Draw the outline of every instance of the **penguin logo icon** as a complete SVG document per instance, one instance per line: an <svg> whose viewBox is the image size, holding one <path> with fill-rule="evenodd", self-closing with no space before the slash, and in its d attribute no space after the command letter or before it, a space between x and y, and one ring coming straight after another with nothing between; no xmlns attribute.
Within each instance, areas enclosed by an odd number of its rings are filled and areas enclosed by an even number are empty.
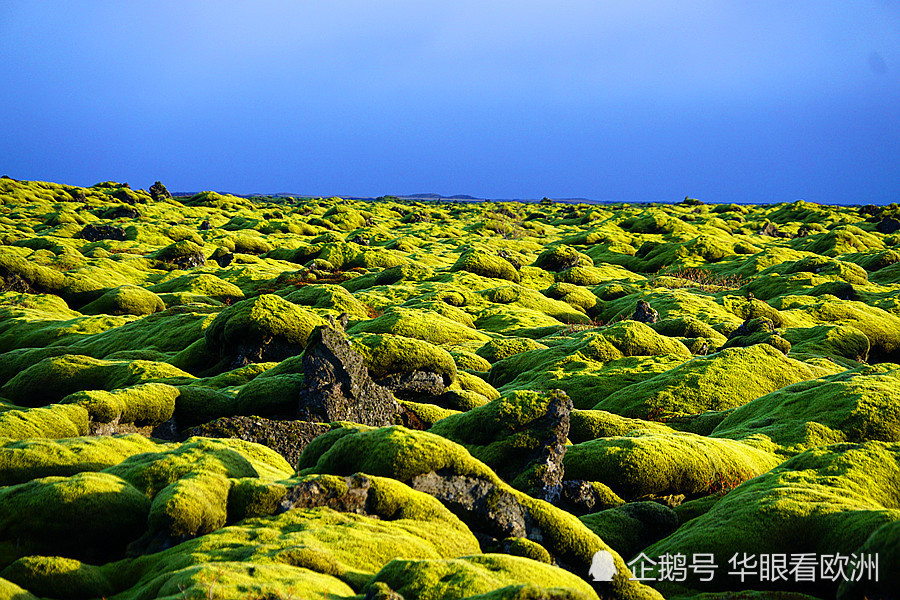
<svg viewBox="0 0 900 600"><path fill-rule="evenodd" d="M600 550L594 554L589 572L589 576L596 582L610 582L617 575L617 571L612 554L604 550Z"/></svg>

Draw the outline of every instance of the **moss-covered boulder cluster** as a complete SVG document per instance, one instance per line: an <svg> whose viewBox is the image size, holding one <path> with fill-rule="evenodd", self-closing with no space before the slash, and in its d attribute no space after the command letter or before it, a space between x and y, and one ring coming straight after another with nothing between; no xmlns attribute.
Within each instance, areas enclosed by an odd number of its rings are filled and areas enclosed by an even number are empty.
<svg viewBox="0 0 900 600"><path fill-rule="evenodd" d="M900 236L879 225L900 215L899 207L829 207L803 202L775 205L602 205L414 202L388 197L366 202L334 198L240 197L209 192L174 199L159 182L146 191L109 181L87 188L1 178L0 183L0 599L352 598L431 599L887 598L896 596L900 555ZM314 422L343 398L358 402L352 421ZM803 559L816 562L816 577L799 577ZM372 422L359 414L371 402L380 412ZM600 578L599 556L615 572Z"/></svg>

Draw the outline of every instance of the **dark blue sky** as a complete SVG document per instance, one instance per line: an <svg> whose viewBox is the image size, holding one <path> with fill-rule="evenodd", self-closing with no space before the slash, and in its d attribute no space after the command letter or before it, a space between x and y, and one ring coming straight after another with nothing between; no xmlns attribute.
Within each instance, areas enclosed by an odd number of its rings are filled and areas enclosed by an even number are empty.
<svg viewBox="0 0 900 600"><path fill-rule="evenodd" d="M579 197L633 201L675 201L689 195L711 202L779 202L801 198L816 202L883 203L900 201L900 4L897 0L615 1L307 1L0 1L0 171L13 177L85 185L111 179L146 188L159 178L171 189L368 196L425 192L499 198Z"/></svg>

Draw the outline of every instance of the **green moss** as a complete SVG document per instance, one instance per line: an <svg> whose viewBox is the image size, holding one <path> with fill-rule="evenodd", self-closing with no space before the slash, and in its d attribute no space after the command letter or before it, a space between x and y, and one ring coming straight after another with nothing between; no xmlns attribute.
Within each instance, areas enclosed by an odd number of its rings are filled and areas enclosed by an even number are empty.
<svg viewBox="0 0 900 600"><path fill-rule="evenodd" d="M896 368L867 366L834 375L794 384L761 397L732 411L713 432L713 436L744 440L759 445L776 444L780 452L792 454L813 447L842 441L859 442L869 440L900 441L900 409L896 401L900 388L900 371Z"/></svg>
<svg viewBox="0 0 900 600"><path fill-rule="evenodd" d="M376 333L401 335L406 337L419 339L435 345L454 343L476 342L481 343L487 340L487 336L474 329L447 318L435 312L397 307L393 307L377 318L358 323L350 329L350 333Z"/></svg>
<svg viewBox="0 0 900 600"><path fill-rule="evenodd" d="M336 316L342 313L347 313L352 319L369 319L367 307L344 288L334 284L316 284L314 285L305 285L286 295L285 299L293 303L318 309L322 309L326 312Z"/></svg>
<svg viewBox="0 0 900 600"><path fill-rule="evenodd" d="M669 433L675 430L661 423L623 417L606 411L598 410L573 410L570 415L570 425L569 438L574 444L599 438L625 436L635 431L645 431L655 433Z"/></svg>
<svg viewBox="0 0 900 600"><path fill-rule="evenodd" d="M516 282L520 281L520 275L513 265L504 258L480 249L473 249L463 253L452 267L450 271L465 271L490 278L501 279Z"/></svg>
<svg viewBox="0 0 900 600"><path fill-rule="evenodd" d="M476 351L476 354L491 363L508 358L517 354L531 350L542 349L546 349L546 346L528 338L497 338L486 343Z"/></svg>
<svg viewBox="0 0 900 600"><path fill-rule="evenodd" d="M187 442L161 447L158 451L134 455L103 471L122 478L151 498L161 490L183 478L193 474L219 475L230 478L255 477L270 479L283 479L293 474L293 468L279 455L267 447L235 439L221 439L189 438Z"/></svg>
<svg viewBox="0 0 900 600"><path fill-rule="evenodd" d="M491 363L483 357L475 353L470 352L461 349L457 349L450 352L456 364L458 369L462 369L480 372L485 372L490 371Z"/></svg>
<svg viewBox="0 0 900 600"><path fill-rule="evenodd" d="M165 384L155 383L148 383L109 392L98 390L77 392L59 400L63 404L74 404L85 408L93 421L107 423L114 421L121 423L134 423L138 425L158 425L170 419L174 412L180 389Z"/></svg>
<svg viewBox="0 0 900 600"><path fill-rule="evenodd" d="M372 582L384 583L404 597L424 600L439 599L453 600L476 597L512 586L534 586L531 592L546 597L556 597L596 599L598 594L581 578L556 567L522 557L496 554L486 554L456 559L434 560L394 560L379 572Z"/></svg>
<svg viewBox="0 0 900 600"><path fill-rule="evenodd" d="M280 502L287 492L288 488L285 484L261 479L254 477L232 479L227 499L227 520L233 523L248 518L271 515L276 513Z"/></svg>
<svg viewBox="0 0 900 600"><path fill-rule="evenodd" d="M552 424L546 420L551 401L560 399L558 394L544 394L536 392L514 392L482 406L460 414L448 416L435 423L429 431L463 445L472 455L492 468L497 474L523 491L531 492L530 476L541 457L541 452L546 444L553 441Z"/></svg>
<svg viewBox="0 0 900 600"><path fill-rule="evenodd" d="M128 387L141 383L170 379L192 379L191 375L165 363L137 360L101 360L79 355L64 355L57 357L49 357L21 372L0 388L3 395L17 403L29 406L38 406L61 400L65 395L84 390L111 390Z"/></svg>
<svg viewBox="0 0 900 600"><path fill-rule="evenodd" d="M662 496L677 494L696 497L718 491L724 486L732 486L767 471L780 462L773 455L741 443L728 440L712 439L688 433L652 433L636 431L627 436L595 439L569 447L563 459L566 479L596 481L606 484L618 495L627 500L650 496Z"/></svg>
<svg viewBox="0 0 900 600"><path fill-rule="evenodd" d="M395 426L371 430L340 430L329 432L316 439L317 444L308 446L301 456L297 472L304 474L317 472L347 475L360 471L407 481L416 475L445 469L455 474L479 477L495 482L500 481L491 469L471 456L463 447L433 433L412 431L400 426ZM330 443L330 447L322 448Z"/></svg>
<svg viewBox="0 0 900 600"><path fill-rule="evenodd" d="M863 555L869 557L877 556L880 565L896 565L900 559L900 553L897 541L900 536L900 521L895 521L885 524L875 530L855 552L857 556ZM900 586L900 579L896 570L890 570L881 568L876 582L872 578L862 578L858 581L854 580L841 581L836 598L840 600L848 600L854 598L867 598L886 597Z"/></svg>
<svg viewBox="0 0 900 600"><path fill-rule="evenodd" d="M831 297L813 298L801 296L784 296L773 303L790 321L792 326L803 327L826 324L851 326L859 330L868 338L870 346L869 360L873 362L889 361L900 362L900 318L876 307L869 306L861 302L842 300Z"/></svg>
<svg viewBox="0 0 900 600"><path fill-rule="evenodd" d="M161 298L152 292L137 286L127 285L114 288L106 292L99 298L83 307L80 311L86 314L98 314L131 315L141 316L164 310L165 305Z"/></svg>
<svg viewBox="0 0 900 600"><path fill-rule="evenodd" d="M537 543L527 538L518 537L516 538L508 538L502 542L506 553L512 555L530 559L535 561L552 564L552 558L547 550Z"/></svg>
<svg viewBox="0 0 900 600"><path fill-rule="evenodd" d="M50 439L74 437L87 434L89 427L89 414L87 410L79 406L52 405L47 407L3 410L0 414L0 438L5 438L23 440L31 438L46 438Z"/></svg>
<svg viewBox="0 0 900 600"><path fill-rule="evenodd" d="M869 536L887 522L896 522L900 517L895 482L900 475L897 459L900 446L881 442L868 442L864 444L839 444L812 449L796 456L768 472L737 487L717 502L704 514L684 524L672 535L646 549L647 556L656 556L666 553L704 551L719 556L732 556L735 550L749 554L788 554L806 552L818 555L840 553L848 556L865 543ZM800 586L790 581L776 583L773 589L803 591L823 597L834 596L839 582L820 579L813 583ZM686 585L700 590L731 589L740 584L738 579L726 577L705 584L689 573Z"/></svg>
<svg viewBox="0 0 900 600"><path fill-rule="evenodd" d="M708 410L720 410L740 406L760 396L790 384L828 374L825 370L786 357L779 351L764 343L746 348L733 348L705 357L699 357L647 380L624 388L615 395L598 403L594 408L639 418L696 414Z"/></svg>
<svg viewBox="0 0 900 600"><path fill-rule="evenodd" d="M455 380L457 375L456 366L452 356L447 351L424 341L399 335L359 334L351 337L353 346L362 356L372 376L377 380L394 373L407 373L418 370L438 373L442 375L446 384Z"/></svg>
<svg viewBox="0 0 900 600"><path fill-rule="evenodd" d="M146 496L118 477L107 473L92 473L88 472L66 477L46 477L15 485L0 488L0 530L4 541L18 541L21 554L45 554L97 560L108 559L123 551L126 544L138 536L144 530L150 503Z"/></svg>
<svg viewBox="0 0 900 600"><path fill-rule="evenodd" d="M202 246L189 240L181 240L164 247L148 256L164 263L174 264L195 255L203 255L205 260L204 250Z"/></svg>
<svg viewBox="0 0 900 600"><path fill-rule="evenodd" d="M431 427L439 421L455 414L461 414L458 410L444 408L433 404L422 403L400 400L400 404L407 410L414 414L422 423L426 428Z"/></svg>
<svg viewBox="0 0 900 600"><path fill-rule="evenodd" d="M227 501L231 484L222 474L206 473L193 473L178 480L159 491L155 496L151 505L148 519L149 535L160 534L179 540L210 533L224 526L227 518Z"/></svg>
<svg viewBox="0 0 900 600"><path fill-rule="evenodd" d="M121 436L83 437L70 437L56 440L40 439L36 436L28 436L37 439L24 439L19 441L5 440L0 443L0 486L13 485L48 476L68 476L87 471L98 471L117 464L132 455L158 450L157 445L144 436L133 434Z"/></svg>
<svg viewBox="0 0 900 600"><path fill-rule="evenodd" d="M480 294L489 301L496 304L519 307L541 313L563 323L570 324L574 323L581 324L587 323L591 320L580 310L574 308L565 302L549 298L537 291L523 286L508 285L481 290Z"/></svg>
<svg viewBox="0 0 900 600"><path fill-rule="evenodd" d="M237 590L279 590L287 594L289 584L304 597L316 597L327 592L346 597L363 588L377 571L394 558L442 559L478 553L478 543L464 525L435 499L391 480L369 476L368 509L376 518L350 513L341 513L327 508L295 509L277 515L248 519L155 554L108 565L105 572L116 573L117 589L128 589L125 598L155 597L178 593L178 585L207 593L235 594ZM202 569L209 575L194 581L185 581L183 574ZM336 478L316 478L325 485L344 483ZM244 587L234 587L236 576ZM278 577L271 571L283 568Z"/></svg>
<svg viewBox="0 0 900 600"><path fill-rule="evenodd" d="M149 291L159 294L168 293L187 293L210 298L223 302L243 299L245 295L239 287L216 276L208 273L191 273L165 278L160 282L148 287Z"/></svg>
<svg viewBox="0 0 900 600"><path fill-rule="evenodd" d="M275 295L266 294L261 296L236 303L220 312L205 330L205 337L210 348L235 348L242 345L259 346L268 340L272 340L303 347L315 326L325 324L320 317L289 302Z"/></svg>
<svg viewBox="0 0 900 600"><path fill-rule="evenodd" d="M100 568L71 558L36 556L27 556L17 560L0 572L4 578L45 597L56 598L63 600L86 600L90 598L105 597L113 594L114 590L112 585Z"/></svg>
<svg viewBox="0 0 900 600"><path fill-rule="evenodd" d="M678 518L672 509L660 503L649 502L633 502L580 517L581 521L623 557L632 557L651 544L665 537L677 528Z"/></svg>
<svg viewBox="0 0 900 600"><path fill-rule="evenodd" d="M465 372L458 372L457 377L458 385L462 391L467 391L476 393L489 400L493 400L498 398L502 395L495 388L486 382L481 377Z"/></svg>
<svg viewBox="0 0 900 600"><path fill-rule="evenodd" d="M38 600L38 598L26 590L15 584L5 579L0 578L0 599L5 600Z"/></svg>

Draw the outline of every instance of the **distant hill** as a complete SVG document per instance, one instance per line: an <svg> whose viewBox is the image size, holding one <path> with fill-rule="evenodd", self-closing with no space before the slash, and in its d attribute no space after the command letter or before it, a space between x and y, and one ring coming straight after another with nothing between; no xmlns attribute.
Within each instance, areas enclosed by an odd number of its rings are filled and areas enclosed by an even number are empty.
<svg viewBox="0 0 900 600"><path fill-rule="evenodd" d="M482 199L473 196L462 194L448 196L444 196L440 194L432 193L418 193L420 194L400 195L394 196L403 199L419 199L438 200L442 199L455 200L480 200Z"/></svg>

